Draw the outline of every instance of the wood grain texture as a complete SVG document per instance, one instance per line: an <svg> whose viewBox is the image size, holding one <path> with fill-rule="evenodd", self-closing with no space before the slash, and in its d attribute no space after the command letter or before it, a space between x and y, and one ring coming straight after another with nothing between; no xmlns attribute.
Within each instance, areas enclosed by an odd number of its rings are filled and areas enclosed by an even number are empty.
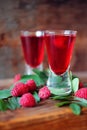
<svg viewBox="0 0 87 130"><path fill-rule="evenodd" d="M82 114L79 116L74 115L68 107L65 107L59 108L55 105L56 103L56 101L50 100L51 99L40 102L36 107L30 108L21 108L14 111L12 111L0 112L0 130L25 130L23 129L28 130L86 130L87 128L87 108L85 108L82 110ZM8 84L10 85L12 82L12 80L9 80ZM3 88L8 87L8 85L4 86L4 82L3 84ZM1 80L0 83L2 82ZM1 83L0 85L1 87Z"/></svg>

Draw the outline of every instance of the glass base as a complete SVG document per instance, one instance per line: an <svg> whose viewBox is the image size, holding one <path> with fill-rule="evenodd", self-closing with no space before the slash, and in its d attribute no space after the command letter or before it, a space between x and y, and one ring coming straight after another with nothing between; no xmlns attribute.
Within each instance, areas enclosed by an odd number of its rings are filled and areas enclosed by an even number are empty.
<svg viewBox="0 0 87 130"><path fill-rule="evenodd" d="M49 77L47 83L47 85L50 90L52 94L58 95L62 96L60 95L69 95L70 94L72 90L71 86L71 82L69 74L69 73L67 70L64 74L60 75L57 75L55 74L51 71L50 70Z"/></svg>
<svg viewBox="0 0 87 130"><path fill-rule="evenodd" d="M33 68L27 64L25 64L25 73L30 75L31 74L35 73L33 71L33 69L39 69L41 72L43 69L43 64L38 65L36 68Z"/></svg>

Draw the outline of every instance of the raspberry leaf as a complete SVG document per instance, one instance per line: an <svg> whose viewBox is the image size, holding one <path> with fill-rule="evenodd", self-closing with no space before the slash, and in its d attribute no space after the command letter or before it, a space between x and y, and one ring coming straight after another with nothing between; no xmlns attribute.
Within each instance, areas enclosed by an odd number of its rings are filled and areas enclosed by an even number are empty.
<svg viewBox="0 0 87 130"><path fill-rule="evenodd" d="M4 99L10 97L11 96L10 89L3 89L5 90L0 90L0 99Z"/></svg>
<svg viewBox="0 0 87 130"><path fill-rule="evenodd" d="M19 102L19 98L13 97L12 97L8 99L7 105L8 109L15 110L16 108L20 108Z"/></svg>
<svg viewBox="0 0 87 130"><path fill-rule="evenodd" d="M87 104L83 102L79 101L73 101L73 103L75 103L83 107L87 107Z"/></svg>
<svg viewBox="0 0 87 130"><path fill-rule="evenodd" d="M63 92L60 88L60 90L56 88L50 87L49 88L50 92L54 95L58 95L58 93L62 93Z"/></svg>
<svg viewBox="0 0 87 130"><path fill-rule="evenodd" d="M57 100L69 100L73 97L71 95L67 95L65 96L53 96L52 99Z"/></svg>
<svg viewBox="0 0 87 130"><path fill-rule="evenodd" d="M56 106L61 107L65 105L67 105L71 103L71 101L64 101L57 103Z"/></svg>
<svg viewBox="0 0 87 130"><path fill-rule="evenodd" d="M69 106L74 114L76 115L80 115L81 111L81 107L77 104L75 103L71 103Z"/></svg>
<svg viewBox="0 0 87 130"><path fill-rule="evenodd" d="M74 97L74 102L75 102L80 105L84 107L87 107L87 100L82 98Z"/></svg>
<svg viewBox="0 0 87 130"><path fill-rule="evenodd" d="M79 78L74 78L72 81L72 89L74 93L79 89Z"/></svg>
<svg viewBox="0 0 87 130"><path fill-rule="evenodd" d="M36 91L33 93L34 99L35 97L36 102L40 102L40 99L37 92Z"/></svg>
<svg viewBox="0 0 87 130"><path fill-rule="evenodd" d="M6 111L7 110L7 106L6 101L2 100L0 100L0 111Z"/></svg>
<svg viewBox="0 0 87 130"><path fill-rule="evenodd" d="M55 95L58 95L58 92L56 88L50 87L49 88L50 92Z"/></svg>
<svg viewBox="0 0 87 130"><path fill-rule="evenodd" d="M37 69L33 69L33 72L38 75L42 80L43 78L44 83L45 81L45 84L48 78L47 72L45 71L41 71Z"/></svg>

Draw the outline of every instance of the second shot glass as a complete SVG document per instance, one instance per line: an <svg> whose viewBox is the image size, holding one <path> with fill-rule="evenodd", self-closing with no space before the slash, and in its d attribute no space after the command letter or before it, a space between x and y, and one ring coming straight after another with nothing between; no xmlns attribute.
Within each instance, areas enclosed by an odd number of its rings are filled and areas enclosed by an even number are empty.
<svg viewBox="0 0 87 130"><path fill-rule="evenodd" d="M44 50L44 32L42 31L32 31L34 32L26 31L21 31L21 37L20 35L21 41L21 42L23 50L25 62L26 73L28 74L32 74L33 73L32 70L36 68L40 69L38 70L43 70L43 66Z"/></svg>

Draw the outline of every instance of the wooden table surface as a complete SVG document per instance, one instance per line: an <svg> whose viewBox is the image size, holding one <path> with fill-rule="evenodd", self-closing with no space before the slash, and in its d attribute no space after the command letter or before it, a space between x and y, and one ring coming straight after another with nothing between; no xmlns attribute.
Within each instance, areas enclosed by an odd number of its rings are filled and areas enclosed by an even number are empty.
<svg viewBox="0 0 87 130"><path fill-rule="evenodd" d="M16 110L12 111L9 110L5 112L0 112L0 130L87 130L87 108L82 109L82 114L79 116L74 115L68 107L57 108L59 107L55 106L56 102L57 101L49 100L51 99L40 102L40 104L35 107L31 108L20 108ZM11 78L6 80L0 80L0 89L9 87L9 86L12 82Z"/></svg>

